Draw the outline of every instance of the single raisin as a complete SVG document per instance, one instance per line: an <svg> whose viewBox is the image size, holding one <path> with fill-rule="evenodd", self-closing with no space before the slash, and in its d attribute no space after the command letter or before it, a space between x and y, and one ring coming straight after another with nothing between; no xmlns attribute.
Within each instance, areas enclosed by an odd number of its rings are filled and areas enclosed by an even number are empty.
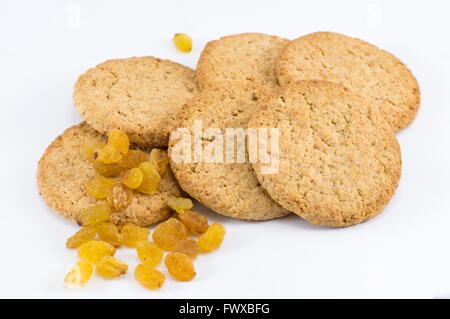
<svg viewBox="0 0 450 319"><path fill-rule="evenodd" d="M124 168L118 164L106 164L102 162L98 159L96 159L93 163L93 167L97 174L107 177L115 177L117 176L124 171Z"/></svg>
<svg viewBox="0 0 450 319"><path fill-rule="evenodd" d="M115 248L111 245L105 242L96 240L93 240L88 242L81 245L78 249L78 256L82 259L86 260L94 264L95 264L101 259L105 256L113 256L116 252Z"/></svg>
<svg viewBox="0 0 450 319"><path fill-rule="evenodd" d="M165 264L168 271L171 276L175 279L179 281L189 281L193 279L196 274L194 266L192 260L186 255L182 253L177 252L173 252L168 254L165 258Z"/></svg>
<svg viewBox="0 0 450 319"><path fill-rule="evenodd" d="M176 33L173 38L173 42L177 49L182 52L186 53L191 52L192 48L192 39L187 34L181 33Z"/></svg>
<svg viewBox="0 0 450 319"><path fill-rule="evenodd" d="M124 185L119 183L119 184L114 185L109 191L107 197L107 201L111 207L112 208L116 211L121 211L125 209L131 202L133 198L133 194L132 190L131 190Z"/></svg>
<svg viewBox="0 0 450 319"><path fill-rule="evenodd" d="M118 228L115 224L108 222L103 222L95 226L95 228L98 234L100 240L101 240L110 244L116 248L120 247L122 242L122 236Z"/></svg>
<svg viewBox="0 0 450 319"><path fill-rule="evenodd" d="M84 226L94 225L103 222L108 221L110 217L111 209L106 203L98 203L91 206L89 207L82 212L78 220L78 224Z"/></svg>
<svg viewBox="0 0 450 319"><path fill-rule="evenodd" d="M85 189L88 194L93 197L97 199L101 199L106 198L107 195L109 190L114 186L115 182L112 180L108 178L101 176L96 176L88 181L85 186Z"/></svg>
<svg viewBox="0 0 450 319"><path fill-rule="evenodd" d="M123 275L127 272L128 268L128 265L124 262L114 257L110 256L104 256L96 265L97 274L106 279L111 279L119 277Z"/></svg>
<svg viewBox="0 0 450 319"><path fill-rule="evenodd" d="M218 249L225 235L225 229L222 225L217 223L212 223L208 228L206 232L200 235L198 239L198 244L200 252L208 252Z"/></svg>
<svg viewBox="0 0 450 319"><path fill-rule="evenodd" d="M208 228L208 221L206 217L201 214L198 213L190 210L186 210L179 213L178 218L190 229L198 233L204 233Z"/></svg>
<svg viewBox="0 0 450 319"><path fill-rule="evenodd" d="M103 163L108 164L115 164L119 163L123 160L124 156L124 154L120 152L117 148L110 144L107 144L104 148L100 149L97 153L97 160Z"/></svg>
<svg viewBox="0 0 450 319"><path fill-rule="evenodd" d="M141 227L135 225L130 223L126 223L122 228L121 230L122 238L122 243L126 246L131 248L135 248L138 242L142 241L147 239L150 232L149 229Z"/></svg>
<svg viewBox="0 0 450 319"><path fill-rule="evenodd" d="M121 183L131 189L135 189L139 187L141 184L143 180L144 176L142 171L138 168L133 168L124 173L124 174L121 180Z"/></svg>
<svg viewBox="0 0 450 319"><path fill-rule="evenodd" d="M149 289L154 290L158 289L162 287L165 281L165 277L163 273L154 267L147 264L138 264L135 269L135 277L138 282L143 286Z"/></svg>
<svg viewBox="0 0 450 319"><path fill-rule="evenodd" d="M169 199L168 202L169 207L170 207L178 213L180 213L184 211L189 210L193 207L193 204L191 200L187 198L174 198L176 197Z"/></svg>
<svg viewBox="0 0 450 319"><path fill-rule="evenodd" d="M183 223L178 220L174 218L169 218L168 220L163 222L158 225L152 235L153 240L156 245L162 249L166 251L172 251L178 241L186 239L189 235L189 231Z"/></svg>
<svg viewBox="0 0 450 319"><path fill-rule="evenodd" d="M138 256L141 262L144 263L148 264L155 267L160 264L164 254L164 251L159 248L153 243L146 241L141 241L137 243L136 248Z"/></svg>
<svg viewBox="0 0 450 319"><path fill-rule="evenodd" d="M93 273L94 267L89 261L85 260L81 260L73 265L65 277L64 281L68 287L73 288L78 288L89 281Z"/></svg>
<svg viewBox="0 0 450 319"><path fill-rule="evenodd" d="M113 146L116 150L124 156L128 153L129 149L129 145L130 143L128 137L122 130L116 128L112 130L111 130L108 135L108 145L109 145Z"/></svg>
<svg viewBox="0 0 450 319"><path fill-rule="evenodd" d="M127 154L119 164L122 168L126 169L130 169L138 167L142 162L145 162L149 160L149 158L148 154L142 151L138 150L129 150L128 154Z"/></svg>
<svg viewBox="0 0 450 319"><path fill-rule="evenodd" d="M97 233L95 229L90 227L82 227L79 231L69 238L67 239L66 243L66 247L69 248L76 248L85 243L92 240L96 237Z"/></svg>
<svg viewBox="0 0 450 319"><path fill-rule="evenodd" d="M179 241L175 244L175 246L172 252L177 252L185 254L193 260L195 260L199 252L199 249L196 241L192 239L187 239Z"/></svg>
<svg viewBox="0 0 450 319"><path fill-rule="evenodd" d="M168 167L169 162L169 158L167 152L163 150L155 148L151 150L150 155L150 162L154 163L156 166L160 176L163 176L166 171Z"/></svg>
<svg viewBox="0 0 450 319"><path fill-rule="evenodd" d="M142 171L143 175L143 180L141 184L137 189L137 191L146 194L150 195L157 191L157 188L161 178L156 167L154 163L148 162L144 162L139 165L139 169Z"/></svg>

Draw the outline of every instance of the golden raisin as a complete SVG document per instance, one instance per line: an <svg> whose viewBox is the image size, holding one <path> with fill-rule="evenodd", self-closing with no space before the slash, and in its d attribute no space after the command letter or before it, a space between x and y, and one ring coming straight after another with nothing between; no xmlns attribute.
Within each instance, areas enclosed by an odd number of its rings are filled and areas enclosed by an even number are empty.
<svg viewBox="0 0 450 319"><path fill-rule="evenodd" d="M89 207L82 212L78 220L78 224L83 226L94 225L103 222L108 221L110 217L111 209L106 203L98 203L91 206Z"/></svg>
<svg viewBox="0 0 450 319"><path fill-rule="evenodd" d="M127 154L119 164L119 165L125 169L130 169L138 167L142 162L145 162L149 160L149 158L148 154L142 151L138 150L129 150L128 154Z"/></svg>
<svg viewBox="0 0 450 319"><path fill-rule="evenodd" d="M131 189L135 189L139 187L141 184L143 180L144 176L142 171L138 168L133 168L125 172L125 173L122 178L121 181L124 185Z"/></svg>
<svg viewBox="0 0 450 319"><path fill-rule="evenodd" d="M160 182L161 178L155 165L155 164L148 162L144 162L139 165L139 169L142 171L143 175L143 180L141 184L137 189L137 191L138 191L145 194L152 194L157 191L158 183Z"/></svg>
<svg viewBox="0 0 450 319"><path fill-rule="evenodd" d="M97 174L107 177L115 177L119 175L125 169L118 164L106 164L97 159L93 162L93 167Z"/></svg>
<svg viewBox="0 0 450 319"><path fill-rule="evenodd" d="M155 148L151 150L150 155L150 162L154 163L155 164L160 175L161 176L163 176L167 169L169 163L169 159L168 155L166 151L159 149Z"/></svg>
<svg viewBox="0 0 450 319"><path fill-rule="evenodd" d="M128 268L128 265L124 262L118 259L111 256L104 256L96 265L97 274L106 279L111 279L119 277L123 275L127 272Z"/></svg>
<svg viewBox="0 0 450 319"><path fill-rule="evenodd" d="M212 223L208 228L206 232L200 235L198 239L198 244L200 252L208 252L218 249L225 235L225 229L222 225L217 223Z"/></svg>
<svg viewBox="0 0 450 319"><path fill-rule="evenodd" d="M149 289L154 290L161 288L165 282L165 278L164 274L157 269L147 264L138 264L135 269L135 277L138 282L143 286Z"/></svg>
<svg viewBox="0 0 450 319"><path fill-rule="evenodd" d="M107 144L104 148L100 149L97 153L97 160L103 163L108 164L118 163L122 161L124 157L124 154L120 152L117 148L110 144Z"/></svg>
<svg viewBox="0 0 450 319"><path fill-rule="evenodd" d="M107 197L107 201L112 208L117 211L121 211L127 207L131 202L133 198L133 194L132 190L131 190L124 185L119 183L119 184L114 185L109 191Z"/></svg>
<svg viewBox="0 0 450 319"><path fill-rule="evenodd" d="M206 231L208 228L208 222L206 217L196 212L188 210L179 213L178 218L190 229L198 233L202 233Z"/></svg>
<svg viewBox="0 0 450 319"><path fill-rule="evenodd" d="M95 230L96 229L99 236L99 239L108 243L117 248L121 246L122 240L122 236L119 231L118 227L114 224L109 222L104 222L95 226Z"/></svg>
<svg viewBox="0 0 450 319"><path fill-rule="evenodd" d="M124 156L128 154L129 148L129 141L128 136L121 130L116 128L112 130L111 130L108 135L108 145L109 145L113 146L116 150Z"/></svg>
<svg viewBox="0 0 450 319"><path fill-rule="evenodd" d="M91 196L97 199L101 199L106 198L107 195L110 188L114 186L115 182L112 180L102 176L96 176L88 181L85 186L86 192Z"/></svg>
<svg viewBox="0 0 450 319"><path fill-rule="evenodd" d="M156 267L161 261L163 257L164 253L164 251L159 248L153 243L146 241L141 241L137 243L136 248L138 256L141 261L142 262L150 265Z"/></svg>
<svg viewBox="0 0 450 319"><path fill-rule="evenodd" d="M94 161L96 158L95 154L106 145L106 143L102 141L92 141L85 144L81 147L81 153L86 160L90 161Z"/></svg>
<svg viewBox="0 0 450 319"><path fill-rule="evenodd" d="M177 49L182 52L186 53L191 52L192 48L192 39L187 34L181 33L176 33L173 38L173 42Z"/></svg>
<svg viewBox="0 0 450 319"><path fill-rule="evenodd" d="M68 287L73 288L77 288L88 282L92 275L94 270L93 266L89 261L85 260L81 260L73 265L65 277L64 281Z"/></svg>
<svg viewBox="0 0 450 319"><path fill-rule="evenodd" d="M189 281L193 279L196 274L192 260L186 255L182 253L176 252L172 252L165 257L165 264L168 271L171 276L175 279L179 281Z"/></svg>
<svg viewBox="0 0 450 319"><path fill-rule="evenodd" d="M82 259L84 259L90 262L95 264L101 259L105 256L113 256L116 250L113 246L105 242L96 240L93 240L88 242L81 245L78 249L78 256Z"/></svg>
<svg viewBox="0 0 450 319"><path fill-rule="evenodd" d="M122 243L126 246L131 248L135 248L138 242L142 241L147 239L150 232L149 229L141 227L135 225L130 223L126 223L122 228L121 230L122 238Z"/></svg>
<svg viewBox="0 0 450 319"><path fill-rule="evenodd" d="M186 239L177 242L173 250L173 252L177 252L185 254L193 260L195 260L199 252L199 249L196 241L192 239Z"/></svg>
<svg viewBox="0 0 450 319"><path fill-rule="evenodd" d="M188 238L189 232L185 225L178 220L174 218L169 218L168 220L158 225L152 235L153 240L156 245L162 249L166 251L172 251L178 241Z"/></svg>
<svg viewBox="0 0 450 319"><path fill-rule="evenodd" d="M184 211L189 210L193 207L193 204L191 200L187 198L174 198L176 197L169 199L168 202L169 207L170 207L178 213L180 213Z"/></svg>
<svg viewBox="0 0 450 319"><path fill-rule="evenodd" d="M67 239L66 243L66 247L69 248L76 248L85 243L92 240L96 237L97 233L95 229L88 227L84 227L79 230L79 231L69 238Z"/></svg>

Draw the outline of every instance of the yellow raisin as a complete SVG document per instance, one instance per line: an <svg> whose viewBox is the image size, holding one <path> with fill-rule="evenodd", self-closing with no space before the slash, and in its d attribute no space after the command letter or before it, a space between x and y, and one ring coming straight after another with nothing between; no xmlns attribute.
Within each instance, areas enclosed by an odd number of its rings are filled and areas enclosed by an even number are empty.
<svg viewBox="0 0 450 319"><path fill-rule="evenodd" d="M143 180L141 184L137 189L137 191L142 193L145 194L152 194L157 191L157 188L161 178L156 167L154 163L148 162L144 162L139 165L139 169L142 171L143 175Z"/></svg>
<svg viewBox="0 0 450 319"><path fill-rule="evenodd" d="M106 164L102 162L98 159L96 159L93 164L93 167L97 174L107 177L115 177L117 176L124 171L124 168L118 164Z"/></svg>
<svg viewBox="0 0 450 319"><path fill-rule="evenodd" d="M122 240L122 236L119 231L118 227L114 224L109 222L104 222L95 226L95 230L96 229L99 236L99 239L108 243L117 248L121 246Z"/></svg>
<svg viewBox="0 0 450 319"><path fill-rule="evenodd" d="M113 256L116 252L115 248L111 245L105 242L96 240L93 240L88 242L81 245L78 249L78 256L83 259L95 264L101 259L106 256Z"/></svg>
<svg viewBox="0 0 450 319"><path fill-rule="evenodd" d="M103 222L108 221L110 217L111 209L106 203L98 203L91 206L89 207L82 212L78 220L78 224L84 226L94 225Z"/></svg>
<svg viewBox="0 0 450 319"><path fill-rule="evenodd" d="M193 279L196 274L192 260L186 255L182 253L177 252L173 252L168 254L165 258L165 264L168 271L171 276L175 279L179 281L189 281Z"/></svg>
<svg viewBox="0 0 450 319"><path fill-rule="evenodd" d="M111 279L119 277L123 275L127 272L128 268L128 265L124 262L118 259L111 256L104 256L96 265L97 274L106 279Z"/></svg>
<svg viewBox="0 0 450 319"><path fill-rule="evenodd" d="M129 150L128 154L127 154L119 164L122 168L126 169L130 169L138 167L142 162L145 162L149 160L149 158L148 154L142 151L138 150Z"/></svg>
<svg viewBox="0 0 450 319"><path fill-rule="evenodd" d="M206 232L200 235L198 239L198 244L200 252L208 252L218 249L225 235L225 229L223 225L216 223L212 223L208 228Z"/></svg>
<svg viewBox="0 0 450 319"><path fill-rule="evenodd" d="M95 238L97 234L96 230L90 227L83 227L76 233L74 235L67 239L66 243L66 247L69 248L76 248L85 243L94 239L96 239Z"/></svg>
<svg viewBox="0 0 450 319"><path fill-rule="evenodd" d="M108 178L101 176L96 176L88 181L85 186L86 192L91 196L97 199L101 199L106 198L107 195L110 188L114 186L115 182L112 180Z"/></svg>
<svg viewBox="0 0 450 319"><path fill-rule="evenodd" d="M112 130L111 130L108 135L108 145L109 145L113 146L116 150L124 156L128 153L129 149L129 145L130 143L128 137L122 130L116 128Z"/></svg>
<svg viewBox="0 0 450 319"><path fill-rule="evenodd" d="M193 260L195 260L199 252L199 249L196 241L192 239L187 239L179 241L178 241L175 246L173 252L177 252L185 254Z"/></svg>
<svg viewBox="0 0 450 319"><path fill-rule="evenodd" d="M136 248L137 253L139 258L142 263L145 263L155 267L160 264L164 254L164 251L159 248L153 243L146 241L141 241L137 243Z"/></svg>
<svg viewBox="0 0 450 319"><path fill-rule="evenodd" d="M112 208L117 211L121 211L125 209L131 202L133 198L133 194L132 190L131 190L124 185L119 183L119 184L114 185L109 191L107 197L107 201L111 207Z"/></svg>
<svg viewBox="0 0 450 319"><path fill-rule="evenodd" d="M160 175L161 176L163 176L167 169L169 163L169 159L168 155L166 151L159 149L155 148L151 150L150 155L150 162L154 163L155 164Z"/></svg>
<svg viewBox="0 0 450 319"><path fill-rule="evenodd" d="M81 147L81 153L86 160L90 161L94 161L96 158L96 152L97 152L105 146L106 146L106 143L102 141L92 141L85 144Z"/></svg>
<svg viewBox="0 0 450 319"><path fill-rule="evenodd" d="M133 168L124 173L124 174L121 180L122 184L126 186L131 189L135 189L139 187L141 184L143 180L144 176L142 171L138 168Z"/></svg>
<svg viewBox="0 0 450 319"><path fill-rule="evenodd" d="M147 239L150 232L149 229L141 227L135 225L130 223L126 223L122 228L121 230L122 238L122 243L126 246L131 248L135 248L138 242L142 241Z"/></svg>
<svg viewBox="0 0 450 319"><path fill-rule="evenodd" d="M88 282L92 275L94 270L93 266L89 261L85 260L81 260L73 265L65 277L64 281L68 287L75 288L81 287L84 284Z"/></svg>
<svg viewBox="0 0 450 319"><path fill-rule="evenodd" d="M168 203L169 207L170 207L178 213L180 213L184 211L189 210L193 207L193 204L191 200L187 198L172 198L168 200Z"/></svg>
<svg viewBox="0 0 450 319"><path fill-rule="evenodd" d="M117 148L110 144L107 144L106 146L98 151L97 160L106 164L115 164L119 163L123 160L124 156Z"/></svg>
<svg viewBox="0 0 450 319"><path fill-rule="evenodd" d="M177 49L182 52L186 53L191 52L192 48L192 39L187 34L181 33L176 33L173 38L173 42Z"/></svg>
<svg viewBox="0 0 450 319"><path fill-rule="evenodd" d="M165 282L165 278L164 274L154 267L147 264L138 264L135 269L135 277L138 282L143 286L149 289L154 290L161 288Z"/></svg>
<svg viewBox="0 0 450 319"><path fill-rule="evenodd" d="M179 213L178 218L190 229L198 233L204 233L208 228L208 221L206 217L201 214L198 213L190 210L186 210Z"/></svg>
<svg viewBox="0 0 450 319"><path fill-rule="evenodd" d="M169 218L168 220L158 225L152 235L153 240L156 245L162 249L166 251L172 251L178 241L186 239L189 235L189 231L183 223L178 220L174 218Z"/></svg>

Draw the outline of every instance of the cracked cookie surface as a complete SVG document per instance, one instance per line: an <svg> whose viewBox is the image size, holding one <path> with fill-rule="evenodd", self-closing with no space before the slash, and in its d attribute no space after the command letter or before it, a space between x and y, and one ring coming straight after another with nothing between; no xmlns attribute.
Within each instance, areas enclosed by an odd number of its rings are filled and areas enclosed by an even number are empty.
<svg viewBox="0 0 450 319"><path fill-rule="evenodd" d="M279 172L272 174L261 174L261 163L254 163L253 167L260 182L274 200L287 209L314 224L331 227L340 227L354 225L365 221L380 213L392 196L397 188L401 172L401 154L395 135L376 107L371 106L371 101L351 93L349 89L334 83L322 81L301 81L294 85L280 89L278 95L271 98L251 117L248 126L254 128L270 127L279 129Z"/></svg>
<svg viewBox="0 0 450 319"><path fill-rule="evenodd" d="M38 172L37 177L40 193L49 207L67 219L77 221L83 210L99 201L86 193L85 184L94 177L98 175L93 168L92 163L85 159L81 152L81 148L88 143L106 141L100 134L83 122L68 129L54 140L48 147L38 163ZM150 196L136 193L127 208L120 212L112 212L111 221L117 224L121 224L129 222L137 225L146 226L167 218L171 214L171 210L167 204L168 200L173 197L181 197L181 191L171 171L167 170L158 186L158 191Z"/></svg>
<svg viewBox="0 0 450 319"><path fill-rule="evenodd" d="M190 159L194 161L194 121L202 120L203 138L199 141L204 149L203 155L209 154L209 150L214 150L216 145L223 153L215 159L212 155L211 159L218 162L208 162L204 156L201 161L188 163L174 162L174 157L181 153L178 149L187 138L179 136L172 132L169 143L169 150L173 172L183 190L207 207L222 215L240 219L253 220L267 220L285 216L289 212L272 200L261 186L256 177L249 162L244 142L242 150L243 162L237 162L239 155L237 142L227 143L226 138L226 129L235 128L246 130L248 121L253 111L257 108L259 101L274 93L271 89L248 83L223 85L219 88L211 87L204 90L195 98L185 106L180 114L180 126L187 131L187 135L192 143L186 145L191 151ZM226 159L226 147L233 145L234 162ZM223 135L223 148L219 144L221 140L216 134L208 136L207 129L216 130ZM211 154L221 154L218 152L212 151Z"/></svg>
<svg viewBox="0 0 450 319"><path fill-rule="evenodd" d="M271 86L277 85L275 73L275 62L277 57L280 52L289 42L289 40L274 36L258 33L244 33L224 37L208 43L202 52L197 64L196 73L196 78L201 90L207 86L220 86L222 82L237 81L247 81L253 83Z"/></svg>
<svg viewBox="0 0 450 319"><path fill-rule="evenodd" d="M81 75L75 85L73 97L74 103L81 115L89 125L104 135L114 128L120 128L128 135L131 141L142 146L167 146L169 135L177 120L177 114L184 104L197 93L197 87L195 83L195 73L192 69L173 62L152 57L133 57L133 58L109 60L100 64Z"/></svg>
<svg viewBox="0 0 450 319"><path fill-rule="evenodd" d="M411 71L397 58L391 54L367 42L340 34L329 32L316 32L296 39L290 42L279 55L276 65L277 78L282 86L301 80L325 80L335 82L350 88L353 92L372 98L378 105L383 116L390 124L396 133L406 127L415 119L420 103L420 92L418 83Z"/></svg>

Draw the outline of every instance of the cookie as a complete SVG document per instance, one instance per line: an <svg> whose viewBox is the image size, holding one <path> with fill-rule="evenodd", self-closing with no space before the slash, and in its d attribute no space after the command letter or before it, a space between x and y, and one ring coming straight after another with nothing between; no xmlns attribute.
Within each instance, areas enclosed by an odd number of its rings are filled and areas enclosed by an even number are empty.
<svg viewBox="0 0 450 319"><path fill-rule="evenodd" d="M398 185L401 172L401 158L400 149L395 136L390 127L371 100L352 93L346 88L338 84L322 81L302 81L294 85L280 89L278 95L273 97L254 113L248 125L252 128L278 128L279 136L279 170L271 174L261 174L262 163L256 162L253 167L259 180L271 197L285 208L314 224L331 227L340 227L354 225L365 221L380 213L393 195Z"/></svg>
<svg viewBox="0 0 450 319"><path fill-rule="evenodd" d="M273 201L259 183L247 159L248 155L244 144L236 142L226 143L226 128L237 128L246 129L247 123L259 100L271 94L271 90L252 84L243 83L232 85L224 85L220 88L211 87L204 90L195 98L185 106L180 114L180 125L187 137L180 135L175 131L171 133L169 143L169 152L171 160L171 166L175 176L183 190L204 205L223 215L246 220L268 220L284 216L289 213ZM204 134L197 139L203 148L202 158L196 161L194 157L194 142L196 138L194 127L195 121L201 121L201 130ZM181 154L187 155L186 162L176 159ZM218 134L208 134L209 129L216 129ZM227 159L227 148L234 157ZM217 158L207 157L207 154L217 155ZM210 148L218 151L209 153ZM190 139L192 143L184 143ZM243 154L241 160L239 154Z"/></svg>
<svg viewBox="0 0 450 319"><path fill-rule="evenodd" d="M356 93L372 98L379 106L380 110L384 117L390 124L396 133L406 127L415 119L420 103L420 91L417 81L411 72L401 61L391 54L376 47L364 41L336 33L326 32L317 32L296 39L290 42L279 55L276 65L277 76L281 85L286 85L297 81L314 79L331 81L344 85Z"/></svg>
<svg viewBox="0 0 450 319"><path fill-rule="evenodd" d="M89 125L104 135L114 128L119 128L126 132L131 141L141 146L167 146L169 133L175 125L178 112L185 103L196 94L195 72L191 69L176 63L151 57L134 57L134 58L110 60L100 64L81 75L75 85L73 97L74 103L81 115Z"/></svg>
<svg viewBox="0 0 450 319"><path fill-rule="evenodd" d="M84 122L68 129L51 143L46 150L39 162L37 178L40 192L48 206L67 219L76 221L84 209L99 201L86 194L85 189L86 182L97 175L89 161L84 158L80 151L81 147L87 143L102 140L102 136ZM171 211L167 204L168 198L181 196L181 191L170 169L164 175L159 185L158 191L152 195L135 194L131 203L123 212L112 213L110 220L117 224L128 222L143 226L152 224L169 217Z"/></svg>
<svg viewBox="0 0 450 319"><path fill-rule="evenodd" d="M258 33L243 33L224 37L208 43L202 52L197 64L196 73L196 77L198 85L202 89L207 86L219 86L225 81L248 81L254 83L272 86L277 84L275 73L275 62L279 53L289 42L288 40L274 36Z"/></svg>

